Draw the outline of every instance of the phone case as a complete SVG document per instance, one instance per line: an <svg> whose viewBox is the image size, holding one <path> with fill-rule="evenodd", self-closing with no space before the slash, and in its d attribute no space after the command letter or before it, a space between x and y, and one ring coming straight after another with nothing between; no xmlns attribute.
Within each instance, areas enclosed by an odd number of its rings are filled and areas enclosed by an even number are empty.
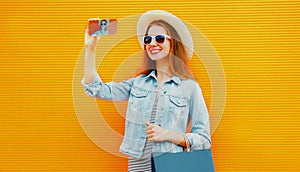
<svg viewBox="0 0 300 172"><path fill-rule="evenodd" d="M98 20L90 20L88 24L89 31L89 35L94 36L108 35L115 34L117 30L117 23L118 25L117 19L102 19Z"/></svg>

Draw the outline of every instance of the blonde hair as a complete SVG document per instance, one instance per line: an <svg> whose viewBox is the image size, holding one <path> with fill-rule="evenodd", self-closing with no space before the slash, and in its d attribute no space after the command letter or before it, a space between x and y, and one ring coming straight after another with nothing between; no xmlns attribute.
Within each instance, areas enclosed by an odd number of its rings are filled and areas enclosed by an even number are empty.
<svg viewBox="0 0 300 172"><path fill-rule="evenodd" d="M169 64L169 65L171 73L175 75L176 75L182 79L191 79L195 80L195 78L188 67L188 62L189 60L187 52L184 46L181 41L179 34L177 32L170 24L163 20L156 20L149 24L145 35L147 35L149 30L151 26L155 25L163 27L167 32L171 39L170 40ZM154 69L156 69L156 62L150 59L146 51L146 47L144 44L143 56L143 60L141 72L138 73L138 75L143 74L147 75Z"/></svg>

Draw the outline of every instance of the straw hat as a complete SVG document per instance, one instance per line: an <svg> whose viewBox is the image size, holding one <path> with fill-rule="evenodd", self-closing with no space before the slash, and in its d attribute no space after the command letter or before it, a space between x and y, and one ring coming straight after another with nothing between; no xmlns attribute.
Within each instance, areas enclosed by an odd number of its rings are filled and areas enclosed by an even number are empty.
<svg viewBox="0 0 300 172"><path fill-rule="evenodd" d="M160 10L150 10L141 15L137 23L137 34L139 42L142 48L144 48L143 38L150 23L156 20L163 20L170 24L176 30L180 37L181 41L185 47L188 54L189 59L191 59L193 54L194 46L192 38L190 33L188 29L181 19L180 19L174 15L166 11Z"/></svg>

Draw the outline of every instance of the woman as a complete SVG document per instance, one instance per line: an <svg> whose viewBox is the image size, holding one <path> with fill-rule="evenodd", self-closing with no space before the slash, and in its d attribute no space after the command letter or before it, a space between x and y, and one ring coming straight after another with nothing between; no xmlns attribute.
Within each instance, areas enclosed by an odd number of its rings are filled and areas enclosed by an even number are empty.
<svg viewBox="0 0 300 172"><path fill-rule="evenodd" d="M129 155L128 171L151 171L153 164L151 161L153 152L181 152L187 147L193 150L210 148L211 144L209 125L209 118L207 110L202 94L201 90L187 66L188 60L192 57L193 51L193 42L189 31L182 21L172 14L165 11L157 10L152 10L143 14L139 19L137 25L137 32L139 41L143 51L144 60L142 72L134 78L118 83L113 82L103 83L96 71L95 64L95 57L96 53L95 48L99 38L95 37L90 37L86 32L85 76L82 81L86 93L91 96L103 99L116 101L128 99L128 106L126 115L125 134L119 150L125 154ZM188 121L192 130L187 132Z"/></svg>
<svg viewBox="0 0 300 172"><path fill-rule="evenodd" d="M104 19L100 21L100 31L102 35L107 35L108 33L108 29L107 31L108 24L107 20Z"/></svg>

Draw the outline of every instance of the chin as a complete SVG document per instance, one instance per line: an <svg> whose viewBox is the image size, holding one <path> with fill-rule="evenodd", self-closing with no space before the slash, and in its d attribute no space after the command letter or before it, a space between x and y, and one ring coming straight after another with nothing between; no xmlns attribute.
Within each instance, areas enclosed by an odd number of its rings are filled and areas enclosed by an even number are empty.
<svg viewBox="0 0 300 172"><path fill-rule="evenodd" d="M160 60L164 58L162 57L156 57L150 56L150 59L154 61Z"/></svg>
<svg viewBox="0 0 300 172"><path fill-rule="evenodd" d="M163 55L161 54L151 55L153 54L148 54L149 58L154 61L160 60L165 58L168 56L164 54Z"/></svg>

